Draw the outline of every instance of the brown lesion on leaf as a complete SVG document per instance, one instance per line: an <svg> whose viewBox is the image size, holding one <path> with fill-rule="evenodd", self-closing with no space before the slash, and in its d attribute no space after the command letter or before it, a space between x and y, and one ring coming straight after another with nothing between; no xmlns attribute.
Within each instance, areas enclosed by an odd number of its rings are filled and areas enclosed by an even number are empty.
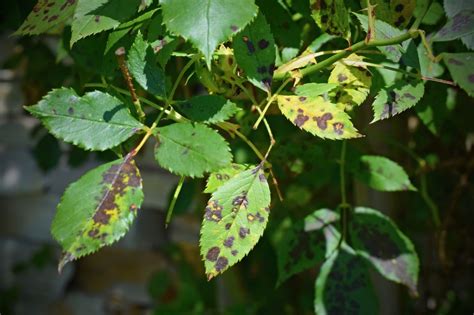
<svg viewBox="0 0 474 315"><path fill-rule="evenodd" d="M302 109L298 109L298 114L294 121L293 121L296 126L300 128L309 120L309 116L305 115L304 116L304 112Z"/></svg>
<svg viewBox="0 0 474 315"><path fill-rule="evenodd" d="M232 250L231 253L234 257L235 256L238 254L238 251L236 250Z"/></svg>
<svg viewBox="0 0 474 315"><path fill-rule="evenodd" d="M220 253L220 249L217 247L213 247L209 249L206 255L206 259L212 262L216 261L217 260Z"/></svg>
<svg viewBox="0 0 474 315"><path fill-rule="evenodd" d="M241 237L243 240L246 236L250 234L250 229L248 228L240 227L239 232L240 239Z"/></svg>
<svg viewBox="0 0 474 315"><path fill-rule="evenodd" d="M99 229L95 228L91 229L88 233L88 236L92 238L96 238L99 233Z"/></svg>
<svg viewBox="0 0 474 315"><path fill-rule="evenodd" d="M247 213L247 218L249 222L253 222L255 220L255 216L254 215L249 213L248 215Z"/></svg>
<svg viewBox="0 0 474 315"><path fill-rule="evenodd" d="M225 239L223 243L225 247L231 248L233 245L233 241L234 243L235 238L234 236L230 236L226 239Z"/></svg>
<svg viewBox="0 0 474 315"><path fill-rule="evenodd" d="M267 40L263 39L261 39L258 43L259 48L263 50L264 49L265 49L269 46L269 42Z"/></svg>
<svg viewBox="0 0 474 315"><path fill-rule="evenodd" d="M222 213L223 207L219 205L218 201L214 200L210 200L208 203L207 207L205 209L205 219L209 221L219 222L222 218Z"/></svg>
<svg viewBox="0 0 474 315"><path fill-rule="evenodd" d="M344 128L344 124L340 122L337 122L333 124L333 128L335 133L340 136L342 135L344 131L343 132Z"/></svg>
<svg viewBox="0 0 474 315"><path fill-rule="evenodd" d="M348 78L345 74L341 73L339 73L337 78L338 80L338 82L343 82L347 80Z"/></svg>
<svg viewBox="0 0 474 315"><path fill-rule="evenodd" d="M216 263L215 266L216 271L219 272L225 269L228 265L228 259L226 257L222 256L218 258Z"/></svg>
<svg viewBox="0 0 474 315"><path fill-rule="evenodd" d="M248 206L247 192L243 191L243 192L232 200L232 205L234 206L247 208Z"/></svg>
<svg viewBox="0 0 474 315"><path fill-rule="evenodd" d="M333 115L330 113L325 113L321 116L317 116L313 117L313 120L316 121L318 127L322 130L326 130L327 128L327 121L333 119Z"/></svg>

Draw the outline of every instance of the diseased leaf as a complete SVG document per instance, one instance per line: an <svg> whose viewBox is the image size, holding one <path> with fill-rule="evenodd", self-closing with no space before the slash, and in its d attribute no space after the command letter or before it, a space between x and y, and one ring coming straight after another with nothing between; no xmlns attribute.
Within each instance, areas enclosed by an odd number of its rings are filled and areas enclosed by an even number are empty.
<svg viewBox="0 0 474 315"><path fill-rule="evenodd" d="M323 32L348 38L350 32L349 19L349 12L343 0L310 0L311 15Z"/></svg>
<svg viewBox="0 0 474 315"><path fill-rule="evenodd" d="M443 53L443 60L451 75L453 79L462 89L466 91L468 95L474 97L474 53Z"/></svg>
<svg viewBox="0 0 474 315"><path fill-rule="evenodd" d="M263 14L259 13L256 19L248 25L238 34L233 38L233 45L235 57L238 64L241 67L249 81L257 87L265 91L270 91L271 87L273 74L275 67L275 57L276 59L275 42L271 30Z"/></svg>
<svg viewBox="0 0 474 315"><path fill-rule="evenodd" d="M357 253L368 260L379 272L383 276L389 280L406 285L413 294L417 294L417 285L419 269L419 261L412 242L399 230L392 220L376 210L359 207L354 209L353 221L349 232L352 242L353 247Z"/></svg>
<svg viewBox="0 0 474 315"><path fill-rule="evenodd" d="M463 11L458 13L448 20L446 24L430 39L433 41L449 41L457 39L474 33L474 11Z"/></svg>
<svg viewBox="0 0 474 315"><path fill-rule="evenodd" d="M67 263L96 251L103 246L111 244L123 237L130 227L143 200L142 183L140 175L132 156L128 155L127 157L104 164L88 172L77 181L69 186L63 195L51 227L52 235L62 246L64 254L59 264L59 271Z"/></svg>
<svg viewBox="0 0 474 315"><path fill-rule="evenodd" d="M227 40L244 27L257 15L258 9L253 0L241 0L237 2L232 0L161 0L160 2L163 12L163 20L167 27L170 31L179 35L190 41L197 49L203 53L208 66L210 66L212 54L218 45Z"/></svg>
<svg viewBox="0 0 474 315"><path fill-rule="evenodd" d="M371 0L370 3L375 6L375 17L399 28L403 28L407 26L411 19L415 10L417 2L416 0ZM363 8L367 8L367 0L361 0L360 3Z"/></svg>
<svg viewBox="0 0 474 315"><path fill-rule="evenodd" d="M256 166L249 165L235 164L231 164L231 166L222 169L216 172L214 172L209 175L204 193L211 193L215 192L218 188L235 176L240 173L250 168L254 168Z"/></svg>
<svg viewBox="0 0 474 315"><path fill-rule="evenodd" d="M200 96L196 96L188 100L177 103L174 106L175 109L186 117L193 121L200 122L211 123L216 124L214 123L222 122L232 117L239 109L236 104L221 96L217 95L202 95Z"/></svg>
<svg viewBox="0 0 474 315"><path fill-rule="evenodd" d="M201 231L200 246L201 255L204 261L207 276L209 280L222 272L239 261L250 252L262 235L268 221L270 200L270 190L261 164L257 167L239 173L217 189L213 194L206 207Z"/></svg>
<svg viewBox="0 0 474 315"><path fill-rule="evenodd" d="M374 118L372 123L383 119L385 119L392 117L416 105L423 96L424 94L424 84L422 81L412 82L397 81L394 85L382 90L378 93L372 106L374 111Z"/></svg>
<svg viewBox="0 0 474 315"><path fill-rule="evenodd" d="M470 0L444 0L444 10L448 18L452 18L459 13L469 11L474 11L474 2ZM474 34L470 34L472 35L467 35L461 38L462 41L466 47L473 51L474 47Z"/></svg>
<svg viewBox="0 0 474 315"><path fill-rule="evenodd" d="M155 95L165 97L166 95L166 89L165 76L163 70L156 64L156 60L154 52L152 48L143 38L141 32L138 32L136 36L133 44L128 54L128 65L130 72L137 82L148 92Z"/></svg>
<svg viewBox="0 0 474 315"><path fill-rule="evenodd" d="M360 157L356 167L352 170L356 178L370 187L376 190L385 191L402 191L409 190L416 191L404 169L396 163L391 160L381 156L374 156L366 155Z"/></svg>
<svg viewBox="0 0 474 315"><path fill-rule="evenodd" d="M297 86L295 92L297 95L311 98L326 94L336 88L338 85L334 83L305 83L307 84Z"/></svg>
<svg viewBox="0 0 474 315"><path fill-rule="evenodd" d="M71 47L79 40L85 37L107 30L115 28L132 16L137 10L140 0L97 0L93 1L87 0L78 0L72 23L72 28Z"/></svg>
<svg viewBox="0 0 474 315"><path fill-rule="evenodd" d="M328 209L320 209L307 216L305 219L295 222L287 232L281 242L277 244L278 270L278 278L277 285L279 285L295 274L316 266L324 261L326 256L330 255L336 248L338 242L326 242L325 234L333 232L324 228L339 218L338 214Z"/></svg>
<svg viewBox="0 0 474 315"><path fill-rule="evenodd" d="M315 284L315 313L319 315L344 314L362 315L371 314L378 314L378 307L377 298L371 283L367 265L363 259L358 256L347 246L343 245L341 249L333 253L331 257L325 261L321 268Z"/></svg>
<svg viewBox="0 0 474 315"><path fill-rule="evenodd" d="M162 167L173 173L184 176L197 177L202 177L204 173L217 171L230 165L232 158L228 144L217 132L202 124L180 123L176 123L171 125L160 128L158 128L156 134L158 142L155 149L155 158Z"/></svg>
<svg viewBox="0 0 474 315"><path fill-rule="evenodd" d="M337 62L329 77L328 82L329 83L337 84L337 88L329 94L333 102L337 104L342 110L350 110L354 107L362 104L369 94L372 81L370 72L366 68L349 65L343 62ZM356 62L362 60L360 57L353 55L347 60Z"/></svg>
<svg viewBox="0 0 474 315"><path fill-rule="evenodd" d="M330 103L320 96L312 98L303 96L280 95L277 99L280 110L294 125L319 137L331 139L343 139L359 137L361 136L353 126L349 115L335 105Z"/></svg>
<svg viewBox="0 0 474 315"><path fill-rule="evenodd" d="M129 138L144 127L141 123L131 116L127 107L118 99L106 93L98 91L89 92L80 98L71 88L63 88L59 89L55 89L48 93L37 105L26 107L29 112L41 120L45 127L54 135L58 138L81 147L88 150L97 150L101 151L115 147Z"/></svg>
<svg viewBox="0 0 474 315"><path fill-rule="evenodd" d="M35 35L43 33L64 22L72 16L76 7L76 0L58 0L54 1L42 0L38 0L32 11L20 27L14 34L19 35Z"/></svg>
<svg viewBox="0 0 474 315"><path fill-rule="evenodd" d="M381 40L389 39L395 37L402 35L404 32L393 27L387 23L380 20L375 20L375 34L374 39ZM407 40L400 45L380 46L376 47L385 54L387 58L395 62L399 62L402 55L408 46L409 40ZM362 14L352 13L358 18L363 29L367 32L368 30L368 17Z"/></svg>

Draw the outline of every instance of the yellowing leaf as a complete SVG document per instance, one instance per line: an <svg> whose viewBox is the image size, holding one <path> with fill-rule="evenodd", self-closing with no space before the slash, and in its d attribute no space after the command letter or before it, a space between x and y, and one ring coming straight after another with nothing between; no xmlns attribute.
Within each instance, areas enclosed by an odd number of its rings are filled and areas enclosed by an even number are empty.
<svg viewBox="0 0 474 315"><path fill-rule="evenodd" d="M416 0L371 0L370 3L375 6L376 18L382 20L395 26L401 28L405 27L409 22L413 14L416 7ZM361 0L361 4L365 9L367 2L367 0Z"/></svg>
<svg viewBox="0 0 474 315"><path fill-rule="evenodd" d="M321 96L310 98L303 96L298 96L282 95L277 98L278 104L281 111L294 125L319 137L331 139L343 139L360 137L361 136L354 127L351 121L349 115L335 105L326 100Z"/></svg>
<svg viewBox="0 0 474 315"><path fill-rule="evenodd" d="M343 0L310 0L310 4L311 12L312 16L322 31L330 34L337 35L344 37L348 37L350 32L349 21L349 13Z"/></svg>

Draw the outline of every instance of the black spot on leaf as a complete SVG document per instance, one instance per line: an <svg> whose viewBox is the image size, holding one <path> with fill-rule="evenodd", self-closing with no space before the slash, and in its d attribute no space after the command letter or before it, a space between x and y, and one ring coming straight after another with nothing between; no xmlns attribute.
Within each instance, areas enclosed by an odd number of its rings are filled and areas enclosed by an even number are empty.
<svg viewBox="0 0 474 315"><path fill-rule="evenodd" d="M222 256L218 258L216 263L215 266L216 271L220 272L226 268L228 264L228 259L225 257Z"/></svg>
<svg viewBox="0 0 474 315"><path fill-rule="evenodd" d="M217 247L213 247L209 249L206 255L206 259L213 262L217 260L220 253L220 249Z"/></svg>

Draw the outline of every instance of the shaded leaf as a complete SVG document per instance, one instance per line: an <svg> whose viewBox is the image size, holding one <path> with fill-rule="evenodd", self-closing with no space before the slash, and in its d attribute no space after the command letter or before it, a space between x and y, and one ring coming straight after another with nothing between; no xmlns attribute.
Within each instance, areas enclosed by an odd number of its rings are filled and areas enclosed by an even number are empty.
<svg viewBox="0 0 474 315"><path fill-rule="evenodd" d="M430 39L433 41L449 41L457 39L465 36L474 33L474 11L463 11L458 13L448 20L446 24Z"/></svg>
<svg viewBox="0 0 474 315"><path fill-rule="evenodd" d="M417 294L417 285L419 269L419 261L413 245L409 238L402 233L392 221L392 220L378 211L372 209L359 207L354 209L354 214L352 218L352 224L349 231L353 247L357 253L368 260L379 272L383 276L389 280L406 285L413 294Z"/></svg>
<svg viewBox="0 0 474 315"><path fill-rule="evenodd" d="M214 123L222 122L232 117L239 109L236 104L221 96L217 95L203 95L199 96L196 96L188 100L177 103L174 106L175 109L186 117L193 121L199 122Z"/></svg>
<svg viewBox="0 0 474 315"><path fill-rule="evenodd" d="M453 79L462 89L466 91L468 95L474 97L474 53L443 53L443 60L451 75Z"/></svg>
<svg viewBox="0 0 474 315"><path fill-rule="evenodd" d="M285 235L277 245L278 273L278 278L277 285L281 284L293 275L303 271L309 268L316 267L318 263L322 263L328 255L329 255L337 248L337 242L327 242L325 234L333 232L325 228L327 225L339 219L338 214L328 209L321 209L315 211L304 219L294 223L289 230L285 232Z"/></svg>
<svg viewBox="0 0 474 315"><path fill-rule="evenodd" d="M201 255L204 261L207 276L209 280L239 261L250 252L262 235L268 221L270 200L270 190L261 165L255 168L241 172L221 186L214 192L206 207L201 231L200 244Z"/></svg>
<svg viewBox="0 0 474 315"><path fill-rule="evenodd" d="M217 171L227 166L231 163L232 157L227 143L217 132L202 124L180 123L158 128L156 134L158 143L155 149L155 158L162 167L173 173L184 176L197 177L201 177L207 172Z"/></svg>
<svg viewBox="0 0 474 315"><path fill-rule="evenodd" d="M277 99L280 110L294 125L319 137L331 139L342 139L360 137L360 135L353 126L349 115L335 105L330 103L320 96L312 98L301 96L280 95Z"/></svg>
<svg viewBox="0 0 474 315"><path fill-rule="evenodd" d="M449 119L450 113L456 103L455 98L456 91L453 88L441 89L433 85L428 85L426 94L420 103L415 108L417 115L429 130L435 135L439 134L444 123Z"/></svg>
<svg viewBox="0 0 474 315"><path fill-rule="evenodd" d="M148 92L155 95L165 97L166 95L166 91L165 76L163 70L156 64L156 60L154 52L152 48L143 38L141 32L138 32L136 36L133 44L128 54L128 65L130 72L137 82Z"/></svg>
<svg viewBox="0 0 474 315"><path fill-rule="evenodd" d="M341 249L333 253L331 257L325 261L321 268L315 284L315 299L314 303L315 309L315 313L319 315L344 314L362 315L369 314L378 314L378 307L377 298L371 283L367 265L363 259L358 256L347 246L343 245Z"/></svg>
<svg viewBox="0 0 474 315"><path fill-rule="evenodd" d="M393 85L385 89L382 89L377 95L373 104L374 118L372 123L380 120L389 118L402 112L416 105L423 96L424 94L424 85L423 81L411 82L398 81Z"/></svg>
<svg viewBox="0 0 474 315"><path fill-rule="evenodd" d="M323 32L329 33L329 34L341 36L347 38L350 32L349 19L349 12L343 0L310 0L311 15Z"/></svg>
<svg viewBox="0 0 474 315"><path fill-rule="evenodd" d="M370 187L376 190L385 191L402 191L409 190L416 191L416 188L412 184L407 174L402 167L390 159L380 156L374 156L366 155L360 157L356 167L352 169L356 178Z"/></svg>
<svg viewBox="0 0 474 315"><path fill-rule="evenodd" d="M19 35L35 35L47 32L50 29L64 22L72 16L76 7L76 1L74 0L51 1L45 0L38 0L32 11L20 27L14 34Z"/></svg>
<svg viewBox="0 0 474 315"><path fill-rule="evenodd" d="M379 40L383 40L388 39L402 35L404 32L395 28L387 23L380 20L375 20L375 36L372 38ZM402 45L378 46L377 48L386 55L387 58L395 62L399 62L402 55L408 46L409 40L402 43ZM368 17L362 14L352 13L358 18L363 29L367 32L368 30Z"/></svg>
<svg viewBox="0 0 474 315"><path fill-rule="evenodd" d="M297 95L302 96L313 98L318 96L323 95L331 91L337 87L337 84L333 83L305 83L307 84L297 86L295 92Z"/></svg>
<svg viewBox="0 0 474 315"><path fill-rule="evenodd" d="M443 6L438 2L432 2L428 0L417 0L416 8L413 15L417 18L424 13L427 6L430 5L426 13L421 22L421 24L430 25L435 25L444 17L444 13Z"/></svg>
<svg viewBox="0 0 474 315"><path fill-rule="evenodd" d="M474 11L474 2L470 0L444 0L444 10L449 18L453 18L457 14L461 12L470 11ZM474 34L470 34L472 35L467 35L461 38L462 42L472 51L474 48Z"/></svg>
<svg viewBox="0 0 474 315"><path fill-rule="evenodd" d="M51 227L52 235L62 246L64 254L59 265L60 271L66 263L94 252L105 245L109 245L123 237L130 227L143 200L142 183L140 175L132 156L129 155L123 159L116 160L100 166L88 172L77 181L69 186L63 195Z"/></svg>
<svg viewBox="0 0 474 315"><path fill-rule="evenodd" d="M88 150L97 150L102 151L116 146L125 141L138 131L142 129L143 125L131 116L126 106L118 99L106 93L98 91L89 92L80 98L73 89L66 88L51 90L37 105L26 107L29 112L40 119L47 129L58 138L76 145Z"/></svg>
<svg viewBox="0 0 474 315"><path fill-rule="evenodd" d="M249 81L257 87L265 91L270 91L275 64L276 53L275 50L275 42L270 28L263 14L259 13L256 19L248 25L238 34L233 38L233 45L235 57L238 64L241 67Z"/></svg>
<svg viewBox="0 0 474 315"><path fill-rule="evenodd" d="M72 35L70 44L72 47L74 43L83 38L103 31L115 28L132 16L133 14L137 12L137 8L140 2L139 0L97 0L93 1L85 0L78 0L72 23Z"/></svg>
<svg viewBox="0 0 474 315"><path fill-rule="evenodd" d="M241 0L237 2L232 0L162 0L160 2L163 12L163 20L167 27L170 31L179 35L190 41L197 49L203 53L208 66L210 66L211 58L214 51L219 44L227 40L244 27L257 15L258 9L253 0Z"/></svg>
<svg viewBox="0 0 474 315"><path fill-rule="evenodd" d="M211 193L215 192L218 188L235 176L245 170L256 166L237 164L231 164L231 166L222 169L216 172L211 173L208 178L204 192L205 193Z"/></svg>
<svg viewBox="0 0 474 315"><path fill-rule="evenodd" d="M375 6L375 14L376 18L386 22L399 28L402 28L407 26L411 19L415 10L417 2L416 0L371 0L370 3ZM361 0L360 3L363 8L367 8L367 0Z"/></svg>
<svg viewBox="0 0 474 315"><path fill-rule="evenodd" d="M434 63L428 56L426 49L422 43L421 42L417 49L419 63L420 67L420 71L422 75L426 77L435 78L441 76L444 72L444 68L438 63Z"/></svg>

